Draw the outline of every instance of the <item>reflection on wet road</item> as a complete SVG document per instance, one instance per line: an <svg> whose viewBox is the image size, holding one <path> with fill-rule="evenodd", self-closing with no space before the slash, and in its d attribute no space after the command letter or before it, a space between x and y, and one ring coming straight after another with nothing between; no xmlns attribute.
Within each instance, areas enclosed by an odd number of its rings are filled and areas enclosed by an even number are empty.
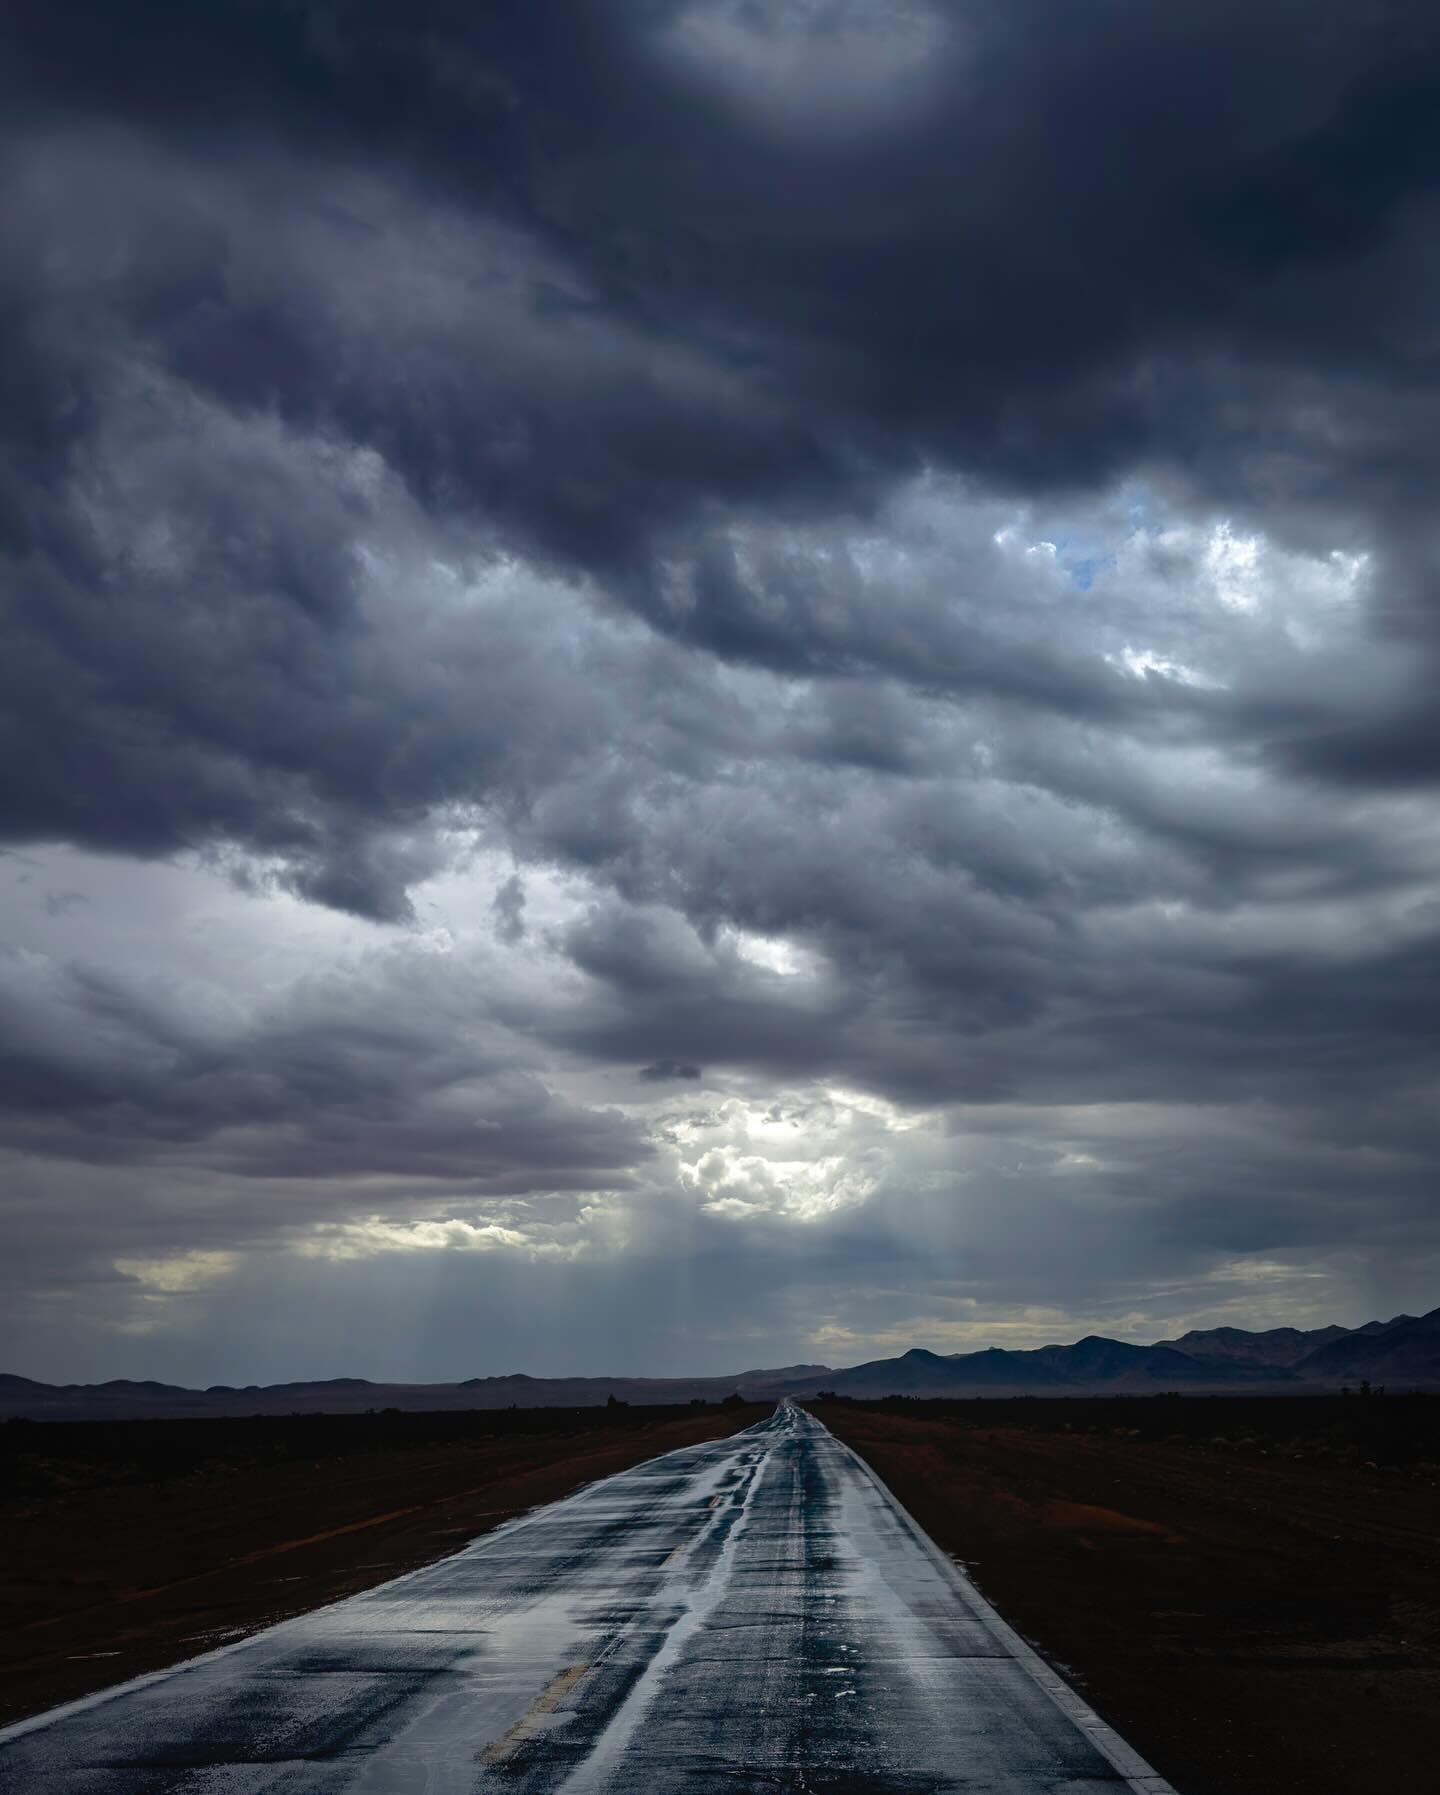
<svg viewBox="0 0 1440 1795"><path fill-rule="evenodd" d="M962 1791L1014 1795L1080 1795L1169 1789L1001 1623L853 1455L808 1414L791 1406L733 1438L677 1451L604 1481L487 1536L454 1557L217 1653L0 1732L0 1790L88 1795L255 1795L256 1791L390 1795L470 1795L470 1791L808 1791Z"/></svg>

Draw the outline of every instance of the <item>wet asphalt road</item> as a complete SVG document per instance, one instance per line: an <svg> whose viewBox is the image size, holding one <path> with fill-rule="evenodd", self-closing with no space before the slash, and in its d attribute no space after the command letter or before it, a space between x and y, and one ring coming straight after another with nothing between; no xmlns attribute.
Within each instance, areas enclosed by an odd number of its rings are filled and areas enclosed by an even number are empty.
<svg viewBox="0 0 1440 1795"><path fill-rule="evenodd" d="M0 1790L53 1795L248 1795L260 1791L366 1795L469 1795L469 1791L826 1792L957 1790L1012 1795L1089 1795L1169 1789L1001 1623L853 1455L808 1414L788 1406L740 1435L662 1456L496 1531L452 1558L221 1651L0 1732Z"/></svg>

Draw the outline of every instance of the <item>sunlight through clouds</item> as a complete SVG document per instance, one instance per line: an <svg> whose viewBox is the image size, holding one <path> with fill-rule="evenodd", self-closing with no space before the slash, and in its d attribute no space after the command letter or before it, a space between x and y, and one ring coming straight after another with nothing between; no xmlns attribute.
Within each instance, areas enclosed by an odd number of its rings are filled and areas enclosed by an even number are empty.
<svg viewBox="0 0 1440 1795"><path fill-rule="evenodd" d="M0 443L0 1172L0 1369L80 1377L128 1340L127 1369L251 1380L250 1356L370 1350L432 1375L482 1352L562 1371L600 1335L636 1370L658 1357L717 1372L824 1337L838 1354L930 1327L941 1343L1092 1325L1157 1335L1240 1304L1352 1322L1426 1301L1439 1269L1435 1016L1440 999L1440 632L1434 592L1440 396L1427 385L1437 264L1402 109L1429 65L1409 27L1363 7L1307 32L1267 5L1087 8L891 0L686 0L634 7L400 8L211 8L193 32L77 20L66 0L34 12L0 75L0 230L6 286ZM1211 106L1196 72L1244 69Z"/></svg>

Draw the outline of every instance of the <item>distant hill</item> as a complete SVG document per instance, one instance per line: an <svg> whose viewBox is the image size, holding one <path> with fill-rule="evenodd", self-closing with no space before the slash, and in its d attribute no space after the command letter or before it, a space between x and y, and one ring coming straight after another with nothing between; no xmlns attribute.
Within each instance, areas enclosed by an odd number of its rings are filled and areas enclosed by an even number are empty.
<svg viewBox="0 0 1440 1795"><path fill-rule="evenodd" d="M113 1380L95 1385L52 1385L13 1375L0 1375L0 1418L77 1419L266 1414L301 1412L355 1413L386 1408L417 1410L600 1406L612 1397L636 1405L720 1400L737 1390L755 1401L813 1395L823 1390L857 1398L1005 1394L1133 1394L1160 1390L1296 1392L1333 1389L1344 1383L1440 1389L1440 1308L1422 1316L1369 1322L1358 1328L1193 1330L1175 1339L1144 1346L1092 1335L1072 1344L1021 1350L994 1348L945 1356L923 1348L841 1369L807 1363L706 1378L538 1377L516 1372L441 1384L388 1384L345 1378L199 1390L152 1381Z"/></svg>
<svg viewBox="0 0 1440 1795"><path fill-rule="evenodd" d="M1422 1317L1401 1316L1387 1323L1376 1323L1325 1344L1301 1362L1298 1369L1304 1377L1332 1382L1368 1380L1374 1383L1407 1387L1440 1381L1440 1308Z"/></svg>
<svg viewBox="0 0 1440 1795"><path fill-rule="evenodd" d="M1252 1332L1232 1327L1190 1331L1177 1339L1158 1342L1158 1346L1170 1348L1197 1358L1234 1361L1248 1365L1266 1365L1284 1368L1292 1367L1320 1347L1353 1331L1332 1325L1314 1330L1283 1328Z"/></svg>
<svg viewBox="0 0 1440 1795"><path fill-rule="evenodd" d="M718 1401L740 1390L757 1400L778 1400L782 1395L820 1387L831 1374L827 1366L799 1366L770 1370L756 1370L719 1378L535 1377L520 1373L481 1377L445 1384L388 1384L349 1378L193 1389L160 1383L113 1380L99 1384L52 1385L0 1373L0 1417L65 1420L268 1415L297 1413L360 1413L389 1408L413 1411L602 1406L612 1397L634 1405Z"/></svg>
<svg viewBox="0 0 1440 1795"><path fill-rule="evenodd" d="M1052 1345L1032 1350L987 1349L973 1353L943 1356L915 1348L898 1359L875 1361L832 1375L826 1387L838 1394L858 1397L894 1394L943 1396L994 1393L1127 1392L1180 1387L1232 1388L1261 1382L1292 1385L1293 1374L1225 1359L1201 1359L1166 1346L1142 1346L1090 1335L1071 1346Z"/></svg>

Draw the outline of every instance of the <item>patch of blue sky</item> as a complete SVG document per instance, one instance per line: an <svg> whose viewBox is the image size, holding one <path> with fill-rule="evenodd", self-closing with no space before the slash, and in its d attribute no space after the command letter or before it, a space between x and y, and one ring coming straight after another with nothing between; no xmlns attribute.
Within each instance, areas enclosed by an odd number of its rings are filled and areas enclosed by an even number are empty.
<svg viewBox="0 0 1440 1795"><path fill-rule="evenodd" d="M1137 483L1123 486L1095 517L1089 519L1055 518L1045 535L1053 545L1056 561L1079 591L1089 591L1099 577L1116 565L1119 541L1154 527L1155 495L1147 486Z"/></svg>
<svg viewBox="0 0 1440 1795"><path fill-rule="evenodd" d="M1057 559L1075 587L1082 591L1088 591L1094 583L1096 575L1115 564L1115 555L1090 555L1075 559L1067 555L1065 543L1057 543Z"/></svg>

